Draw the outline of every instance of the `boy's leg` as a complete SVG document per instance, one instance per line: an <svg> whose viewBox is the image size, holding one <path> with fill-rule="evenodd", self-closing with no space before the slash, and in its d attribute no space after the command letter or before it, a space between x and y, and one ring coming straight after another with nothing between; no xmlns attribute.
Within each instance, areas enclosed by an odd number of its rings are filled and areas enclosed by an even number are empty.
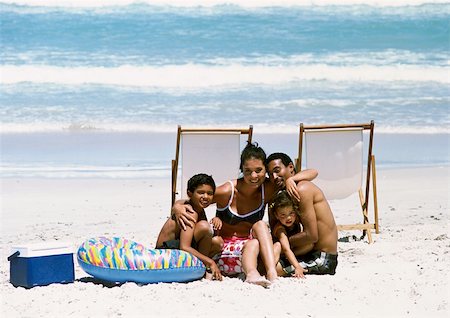
<svg viewBox="0 0 450 318"><path fill-rule="evenodd" d="M196 249L201 253L204 255L208 256L210 254L211 246L212 235L209 223L207 221L203 220L198 222L197 222L194 229L194 238L197 245Z"/></svg>
<svg viewBox="0 0 450 318"><path fill-rule="evenodd" d="M275 266L275 260L273 243L272 238L267 225L264 221L258 221L253 225L252 230L252 234L259 242L260 252L262 260L266 269L266 275L268 280L273 282L278 277Z"/></svg>
<svg viewBox="0 0 450 318"><path fill-rule="evenodd" d="M224 247L224 241L222 237L220 236L214 236L211 241L211 248L209 254L210 257L212 257L216 255L221 253Z"/></svg>

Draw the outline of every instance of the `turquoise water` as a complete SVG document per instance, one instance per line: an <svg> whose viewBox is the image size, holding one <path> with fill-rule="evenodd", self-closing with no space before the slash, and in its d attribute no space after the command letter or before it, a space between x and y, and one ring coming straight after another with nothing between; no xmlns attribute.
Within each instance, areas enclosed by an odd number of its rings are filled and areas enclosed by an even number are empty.
<svg viewBox="0 0 450 318"><path fill-rule="evenodd" d="M41 177L60 178L83 177L128 178L144 178L167 177L171 175L171 160L175 159L176 131L170 133L140 132L81 132L10 133L2 135L1 144L2 156L1 177ZM377 169L425 166L445 166L450 164L449 157L450 139L448 134L375 134L373 153L376 157ZM295 160L298 156L298 134L260 134L255 129L253 138L268 154L275 152L284 152L288 154ZM241 148L246 143L243 137Z"/></svg>
<svg viewBox="0 0 450 318"><path fill-rule="evenodd" d="M375 121L377 134L393 136L394 145L386 144L380 164L387 166L449 163L450 110L449 93L450 3L432 3L411 6L406 0L393 7L388 5L372 6L362 1L352 5L303 5L293 6L280 1L278 6L248 6L245 1L199 7L197 2L184 1L182 6L149 4L142 0L119 6L117 1L91 2L92 6L55 6L53 1L24 1L0 1L1 43L0 125L3 175L32 175L38 173L50 175L94 174L112 170L111 175L167 170L175 148L171 141L159 145L160 154L140 150L149 147L146 141L169 135L163 140L173 140L177 125L189 126L242 127L252 124L262 140L274 133L296 135L298 123L313 124ZM433 156L421 157L410 141L423 132ZM266 146L276 151L277 141L271 141ZM90 136L91 143L88 147L81 136ZM406 151L417 155L404 156ZM34 143L41 147L29 147Z"/></svg>

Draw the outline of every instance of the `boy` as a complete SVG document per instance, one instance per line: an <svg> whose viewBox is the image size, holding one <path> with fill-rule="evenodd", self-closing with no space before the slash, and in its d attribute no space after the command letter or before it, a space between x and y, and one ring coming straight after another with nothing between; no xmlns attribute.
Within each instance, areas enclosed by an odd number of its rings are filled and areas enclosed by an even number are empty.
<svg viewBox="0 0 450 318"><path fill-rule="evenodd" d="M187 192L189 199L188 203L193 207L194 211L193 216L196 222L194 228L188 227L185 231L181 231L181 229L173 217L168 219L165 223L160 232L156 244L156 248L179 249L186 251L199 258L207 267L207 271L211 270L212 279L223 280L220 271L216 263L207 255L210 253L212 236L204 209L210 205L216 188L215 183L212 177L205 174L198 174L190 178L187 184Z"/></svg>

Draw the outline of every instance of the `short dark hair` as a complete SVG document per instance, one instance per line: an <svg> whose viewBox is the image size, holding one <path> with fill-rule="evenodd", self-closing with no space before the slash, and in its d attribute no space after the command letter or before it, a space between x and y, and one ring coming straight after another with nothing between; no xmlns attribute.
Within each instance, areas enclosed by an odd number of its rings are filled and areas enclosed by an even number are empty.
<svg viewBox="0 0 450 318"><path fill-rule="evenodd" d="M271 161L280 159L284 165L287 166L291 163L294 164L292 160L287 154L279 152L275 152L277 153L273 153L267 157L265 164L268 165Z"/></svg>
<svg viewBox="0 0 450 318"><path fill-rule="evenodd" d="M209 185L213 188L213 192L215 192L216 188L216 186L212 176L202 173L193 176L188 180L187 185L187 190L193 193L196 189L198 187L204 184Z"/></svg>
<svg viewBox="0 0 450 318"><path fill-rule="evenodd" d="M250 159L257 159L261 160L265 165L266 159L266 154L264 150L255 142L256 143L247 143L246 147L243 150L241 154L240 169L242 172L243 170L243 166L246 161Z"/></svg>

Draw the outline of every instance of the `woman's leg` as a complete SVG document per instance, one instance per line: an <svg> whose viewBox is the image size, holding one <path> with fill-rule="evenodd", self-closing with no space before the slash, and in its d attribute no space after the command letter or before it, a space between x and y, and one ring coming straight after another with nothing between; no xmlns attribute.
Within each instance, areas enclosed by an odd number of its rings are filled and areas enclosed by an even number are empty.
<svg viewBox="0 0 450 318"><path fill-rule="evenodd" d="M259 242L255 239L251 239L246 242L243 249L242 254L242 268L246 276L246 282L255 284L260 285L266 287L270 285L271 283L263 277L260 274L257 269L257 262L259 251Z"/></svg>
<svg viewBox="0 0 450 318"><path fill-rule="evenodd" d="M264 221L258 221L253 225L252 230L252 234L259 242L259 247L260 253L266 272L267 279L272 282L277 279L278 276L276 271L275 264L274 248L272 238L267 225Z"/></svg>

